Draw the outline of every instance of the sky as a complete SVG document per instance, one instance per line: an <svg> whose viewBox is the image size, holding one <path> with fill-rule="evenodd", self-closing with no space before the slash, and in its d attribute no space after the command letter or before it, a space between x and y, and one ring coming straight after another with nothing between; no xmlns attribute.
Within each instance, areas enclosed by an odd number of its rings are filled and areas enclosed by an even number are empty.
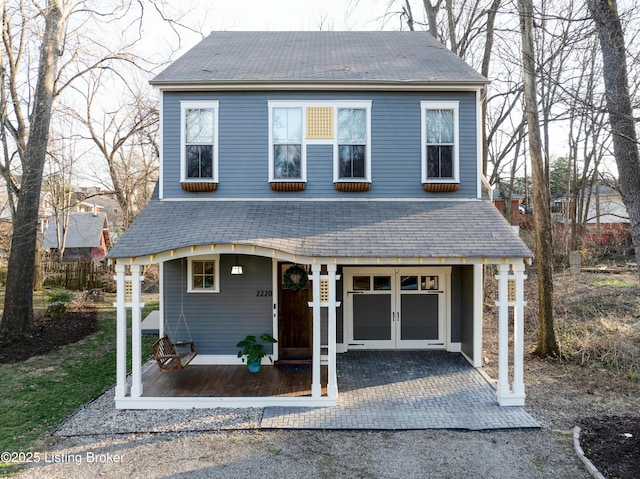
<svg viewBox="0 0 640 479"><path fill-rule="evenodd" d="M183 21L204 34L219 30L230 31L266 31L333 30L337 31L352 30L365 30L400 29L402 25L398 15L386 15L390 3L397 3L392 0L184 0L177 4L184 15ZM145 25L146 46L155 53L178 49L178 40L158 17ZM198 35L183 32L181 47L177 53L182 53L199 41Z"/></svg>

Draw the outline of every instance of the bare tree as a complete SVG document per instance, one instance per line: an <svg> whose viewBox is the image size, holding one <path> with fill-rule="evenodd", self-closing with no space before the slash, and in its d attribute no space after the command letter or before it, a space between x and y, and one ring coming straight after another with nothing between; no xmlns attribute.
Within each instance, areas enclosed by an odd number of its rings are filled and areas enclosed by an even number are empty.
<svg viewBox="0 0 640 479"><path fill-rule="evenodd" d="M104 70L97 75L92 75L87 78L85 91L80 92L86 103L86 111L82 115L75 112L75 117L87 130L89 139L93 142L106 162L113 191L123 211L124 221L122 227L126 229L149 200L157 177L159 152L157 136L159 125L159 114L157 104L147 90L143 89L134 90L132 86L125 86L121 105L107 112L101 107L99 94L105 81L101 76L105 74Z"/></svg>
<svg viewBox="0 0 640 479"><path fill-rule="evenodd" d="M78 159L75 147L76 141L70 133L64 133L59 129L52 129L53 137L49 145L48 152L47 171L43 179L43 202L51 212L48 228L55 228L57 251L57 260L62 261L66 247L68 228L72 211L77 204L77 200L73 185L74 177L74 166Z"/></svg>
<svg viewBox="0 0 640 479"><path fill-rule="evenodd" d="M34 93L34 107L30 116L28 139L23 147L22 166L22 178L18 203L14 220L14 228L9 258L5 301L0 333L30 334L33 324L33 309L32 305L39 205L43 171L46 157L52 108L55 91L55 84L67 13L63 0L49 0L40 13L44 17L45 25L41 46L37 82Z"/></svg>
<svg viewBox="0 0 640 479"><path fill-rule="evenodd" d="M538 341L535 353L542 357L559 355L559 350L555 335L553 312L553 258L549 184L543 158L538 111L535 56L533 38L533 6L531 0L518 0L522 46L524 97L532 172L535 233L535 255L537 271L539 307L538 316Z"/></svg>
<svg viewBox="0 0 640 479"><path fill-rule="evenodd" d="M628 81L626 57L627 53L624 37L624 32L617 9L616 0L588 0L587 4L596 26L602 52L603 64L603 74L606 91L606 101L613 140L614 154L620 176L620 184L629 217L637 264L640 272L640 157Z"/></svg>

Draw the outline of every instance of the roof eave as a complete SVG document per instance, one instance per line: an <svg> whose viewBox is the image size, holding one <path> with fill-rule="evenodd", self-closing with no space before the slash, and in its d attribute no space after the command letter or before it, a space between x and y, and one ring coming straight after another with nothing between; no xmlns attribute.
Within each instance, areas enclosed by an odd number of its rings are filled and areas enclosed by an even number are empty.
<svg viewBox="0 0 640 479"><path fill-rule="evenodd" d="M409 80L385 81L369 80L324 82L320 81L265 81L261 80L227 81L196 80L174 81L152 80L149 84L163 91L212 90L301 90L335 90L346 91L364 90L368 91L375 90L385 90L389 91L398 90L433 91L437 90L474 91L481 89L491 82L487 80L479 80L415 81Z"/></svg>

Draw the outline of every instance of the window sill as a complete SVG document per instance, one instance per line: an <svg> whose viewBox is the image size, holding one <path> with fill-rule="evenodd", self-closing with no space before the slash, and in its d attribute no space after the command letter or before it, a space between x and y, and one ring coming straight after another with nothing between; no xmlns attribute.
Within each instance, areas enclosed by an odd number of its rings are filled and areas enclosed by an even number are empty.
<svg viewBox="0 0 640 479"><path fill-rule="evenodd" d="M362 192L369 191L371 187L371 182L335 182L334 186L336 190L344 192Z"/></svg>
<svg viewBox="0 0 640 479"><path fill-rule="evenodd" d="M276 191L303 191L306 187L306 183L302 181L273 181L269 183L271 190Z"/></svg>
<svg viewBox="0 0 640 479"><path fill-rule="evenodd" d="M435 193L443 193L454 192L458 190L461 184L458 183L423 183L423 187L424 191Z"/></svg>
<svg viewBox="0 0 640 479"><path fill-rule="evenodd" d="M217 190L217 183L213 182L202 182L192 181L194 182L188 181L190 182L181 182L181 186L184 191L193 192L211 192Z"/></svg>

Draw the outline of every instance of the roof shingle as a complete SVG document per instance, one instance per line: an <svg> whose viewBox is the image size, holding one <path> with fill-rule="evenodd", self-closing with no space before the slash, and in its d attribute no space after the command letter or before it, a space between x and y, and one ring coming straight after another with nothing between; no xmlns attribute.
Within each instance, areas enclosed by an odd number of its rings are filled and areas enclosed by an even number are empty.
<svg viewBox="0 0 640 479"><path fill-rule="evenodd" d="M314 201L294 203L282 201L213 201L209 202L165 201L153 199L115 245L109 254L109 258L123 258L149 255L183 247L216 244L243 244L275 249L291 254L313 257L488 257L532 257L531 252L491 203L483 200L455 201L396 201L392 202L330 201Z"/></svg>
<svg viewBox="0 0 640 479"><path fill-rule="evenodd" d="M160 86L168 84L264 83L285 82L430 84L485 84L487 80L436 40L427 32L382 31L368 32L223 32L212 33L155 77L150 83Z"/></svg>

